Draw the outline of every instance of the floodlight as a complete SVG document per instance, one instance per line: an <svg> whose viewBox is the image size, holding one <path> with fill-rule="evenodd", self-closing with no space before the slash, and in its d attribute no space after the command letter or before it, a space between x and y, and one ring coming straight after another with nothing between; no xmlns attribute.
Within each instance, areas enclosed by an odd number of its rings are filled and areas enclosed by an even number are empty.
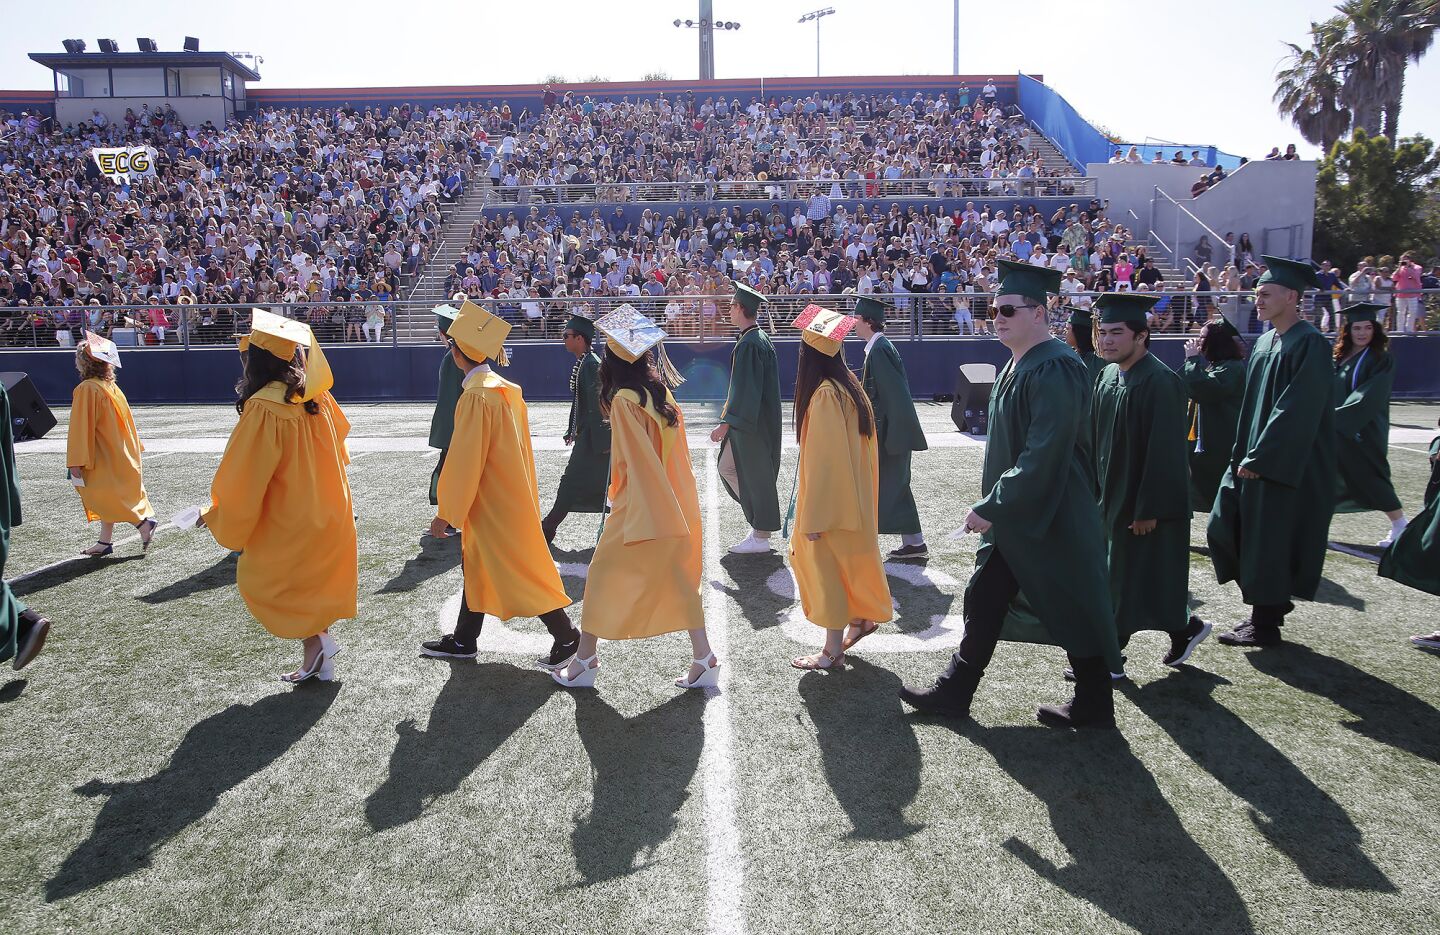
<svg viewBox="0 0 1440 935"><path fill-rule="evenodd" d="M112 39L107 39L103 38L98 40L99 49L102 53L111 54L118 53L119 49L116 41Z"/></svg>
<svg viewBox="0 0 1440 935"><path fill-rule="evenodd" d="M67 53L74 54L79 54L85 52L86 44L83 39L65 39L62 43Z"/></svg>
<svg viewBox="0 0 1440 935"><path fill-rule="evenodd" d="M200 51L198 38L189 36L185 36L183 47L185 52L198 52Z"/></svg>
<svg viewBox="0 0 1440 935"><path fill-rule="evenodd" d="M157 45L153 39L141 37L136 40L140 52L154 53L158 51Z"/></svg>

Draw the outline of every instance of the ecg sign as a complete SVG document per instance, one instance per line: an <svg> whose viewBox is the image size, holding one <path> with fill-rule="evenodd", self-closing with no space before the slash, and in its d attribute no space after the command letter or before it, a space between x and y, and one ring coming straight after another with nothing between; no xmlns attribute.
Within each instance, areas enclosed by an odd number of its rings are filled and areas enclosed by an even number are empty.
<svg viewBox="0 0 1440 935"><path fill-rule="evenodd" d="M133 176L154 176L154 152L148 148L139 148L93 148L92 154L101 173L117 184L128 180Z"/></svg>

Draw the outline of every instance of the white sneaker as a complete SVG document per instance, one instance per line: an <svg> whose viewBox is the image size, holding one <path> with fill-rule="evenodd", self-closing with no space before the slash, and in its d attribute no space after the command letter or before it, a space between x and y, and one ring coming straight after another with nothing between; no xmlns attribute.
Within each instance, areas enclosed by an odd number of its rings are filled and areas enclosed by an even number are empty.
<svg viewBox="0 0 1440 935"><path fill-rule="evenodd" d="M729 553L740 554L758 554L774 551L769 538L759 538L752 533L742 540L729 548Z"/></svg>

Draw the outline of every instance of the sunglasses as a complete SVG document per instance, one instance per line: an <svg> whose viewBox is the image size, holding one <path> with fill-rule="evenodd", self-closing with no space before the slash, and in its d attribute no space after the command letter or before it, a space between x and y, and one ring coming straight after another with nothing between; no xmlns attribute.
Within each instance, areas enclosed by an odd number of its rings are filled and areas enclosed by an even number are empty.
<svg viewBox="0 0 1440 935"><path fill-rule="evenodd" d="M1000 305L991 307L991 312L1008 319L1012 317L1019 311L1023 309L1034 310L1038 306L1028 305L1023 305L1019 306L1013 305ZM992 314L992 317L996 317Z"/></svg>

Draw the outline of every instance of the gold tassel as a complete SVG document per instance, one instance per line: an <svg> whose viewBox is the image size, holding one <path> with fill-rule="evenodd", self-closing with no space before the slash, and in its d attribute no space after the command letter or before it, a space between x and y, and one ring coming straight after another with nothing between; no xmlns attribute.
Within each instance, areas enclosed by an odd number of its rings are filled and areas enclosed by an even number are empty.
<svg viewBox="0 0 1440 935"><path fill-rule="evenodd" d="M673 389L686 382L683 376L669 359L662 343L655 345L656 366L662 381L669 387Z"/></svg>

